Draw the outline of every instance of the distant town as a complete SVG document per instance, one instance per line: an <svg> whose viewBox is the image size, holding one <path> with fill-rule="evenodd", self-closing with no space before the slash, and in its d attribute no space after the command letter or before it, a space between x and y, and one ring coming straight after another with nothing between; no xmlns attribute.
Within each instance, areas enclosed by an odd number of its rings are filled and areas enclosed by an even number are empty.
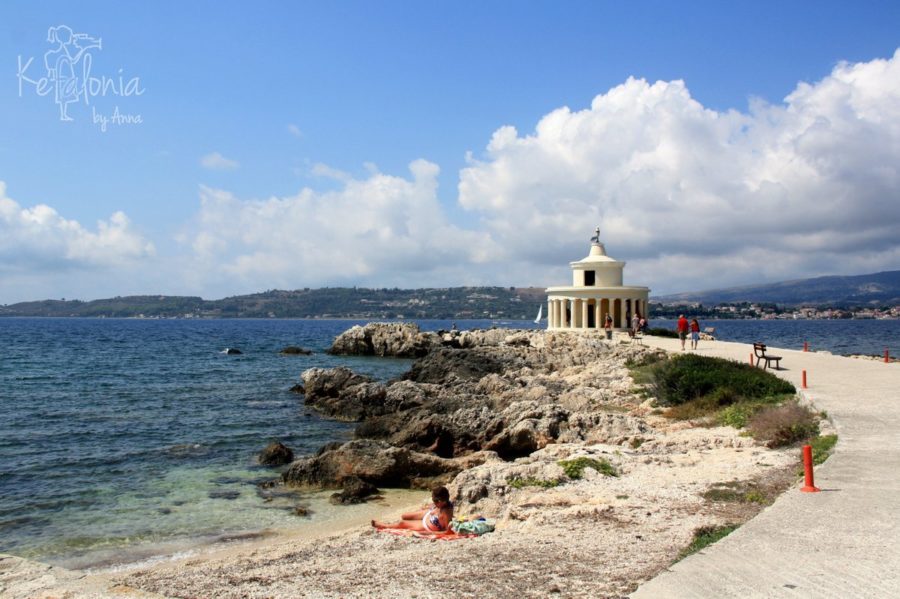
<svg viewBox="0 0 900 599"><path fill-rule="evenodd" d="M658 304L650 302L651 319L676 318L683 313L688 313L693 316L708 319L761 319L765 320L786 319L900 319L900 305L876 307L831 307L823 306L813 307L781 306L769 303L754 303L746 302L717 304L712 306L704 306L699 303Z"/></svg>

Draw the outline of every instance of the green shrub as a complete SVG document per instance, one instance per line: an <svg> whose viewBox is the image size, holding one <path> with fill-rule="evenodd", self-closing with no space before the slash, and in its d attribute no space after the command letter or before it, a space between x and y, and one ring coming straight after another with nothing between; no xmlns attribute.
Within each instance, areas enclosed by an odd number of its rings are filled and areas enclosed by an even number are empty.
<svg viewBox="0 0 900 599"><path fill-rule="evenodd" d="M561 485L562 481L557 479L547 480L530 477L515 477L508 481L508 486L518 489L526 487L532 487L551 488Z"/></svg>
<svg viewBox="0 0 900 599"><path fill-rule="evenodd" d="M577 480L582 478L584 469L589 467L606 476L618 477L618 473L612 465L605 459L596 459L585 457L581 457L571 460L565 460L558 462L568 477L573 480Z"/></svg>
<svg viewBox="0 0 900 599"><path fill-rule="evenodd" d="M729 405L741 399L760 399L785 394L793 394L797 392L792 384L769 373L749 365L723 359L689 354L685 354L653 366L653 384L659 404L665 406L676 406L714 394L714 402L721 406Z"/></svg>
<svg viewBox="0 0 900 599"><path fill-rule="evenodd" d="M690 545L681 552L676 561L678 561L690 555L699 551L723 538L738 528L738 525L729 524L722 526L712 526L700 527L694 531L694 537Z"/></svg>
<svg viewBox="0 0 900 599"><path fill-rule="evenodd" d="M742 403L728 406L720 411L717 415L717 420L720 424L738 429L745 427L749 418L753 415L754 407L752 404Z"/></svg>
<svg viewBox="0 0 900 599"><path fill-rule="evenodd" d="M756 413L749 422L749 428L752 435L755 439L766 442L767 446L771 448L786 446L802 440L817 437L819 432L818 421L818 415L806 407L799 405L795 400L782 405L763 409Z"/></svg>
<svg viewBox="0 0 900 599"><path fill-rule="evenodd" d="M648 328L645 333L645 334L654 336L670 338L678 338L678 334L675 330L663 328Z"/></svg>

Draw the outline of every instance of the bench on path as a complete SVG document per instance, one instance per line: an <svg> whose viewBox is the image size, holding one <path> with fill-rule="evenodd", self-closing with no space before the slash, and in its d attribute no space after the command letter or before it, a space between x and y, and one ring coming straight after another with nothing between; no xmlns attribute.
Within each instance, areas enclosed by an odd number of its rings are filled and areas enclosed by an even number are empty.
<svg viewBox="0 0 900 599"><path fill-rule="evenodd" d="M643 345L643 333L640 329L636 331L629 328L628 333L632 343L636 342Z"/></svg>
<svg viewBox="0 0 900 599"><path fill-rule="evenodd" d="M766 353L767 347L766 345L760 342L756 342L753 344L754 352L756 359L756 366L759 366L760 362L764 360L764 369L769 367L774 362L774 368L780 370L780 363L781 357L769 354Z"/></svg>

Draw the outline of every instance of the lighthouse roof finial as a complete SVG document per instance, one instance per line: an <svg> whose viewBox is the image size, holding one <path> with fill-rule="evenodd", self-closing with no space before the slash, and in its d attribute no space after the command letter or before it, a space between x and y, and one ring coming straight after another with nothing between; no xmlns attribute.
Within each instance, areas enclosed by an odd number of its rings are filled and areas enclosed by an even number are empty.
<svg viewBox="0 0 900 599"><path fill-rule="evenodd" d="M591 238L592 243L596 243L599 244L600 242L600 228L598 225L595 229L595 234L596 235Z"/></svg>

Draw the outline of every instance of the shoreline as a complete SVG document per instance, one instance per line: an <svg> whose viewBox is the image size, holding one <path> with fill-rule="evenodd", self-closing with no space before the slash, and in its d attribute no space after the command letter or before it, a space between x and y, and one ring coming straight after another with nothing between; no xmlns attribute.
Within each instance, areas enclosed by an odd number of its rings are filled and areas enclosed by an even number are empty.
<svg viewBox="0 0 900 599"><path fill-rule="evenodd" d="M657 481L704 487L742 475L742 481L761 477L763 473L794 469L795 457L773 450L761 450L731 429L696 429L662 424L661 438L633 447L595 443L562 443L549 445L528 457L511 463L522 472L546 472L561 457L583 454L605 456L623 470L622 479L612 480L592 475L589 480L570 483L557 490L507 489L510 508L494 534L461 543L451 543L449 553L470 568L478 568L471 555L454 547L483 548L475 553L508 559L520 544L535 550L552 549L550 559L536 558L544 567L560 573L560 556L572 550L560 543L558 525L572 535L568 540L577 547L598 549L597 543L608 542L618 555L603 546L603 556L623 570L625 576L605 586L589 583L588 573L575 577L595 592L627 592L672 554L671 542L686 538L695 525L711 518L724 517L715 510L705 514L690 493L673 495L664 488L646 488ZM261 539L196 555L101 575L116 584L171 594L235 596L280 590L278 596L307 596L307 590L300 591L293 585L312 577L323 596L356 596L354 588L335 583L333 574L322 574L323 567L354 572L341 555L360 553L396 576L401 565L384 552L399 552L412 559L426 559L434 553L427 542L412 543L351 525L341 531L324 531L314 538L303 535ZM541 586L539 579L524 578L545 591L584 597L557 576L549 587ZM639 552L621 542L622 526L638 534L628 538L641 540ZM646 542L662 528L668 531L660 546L647 547ZM375 591L393 589L391 577L373 581ZM253 580L258 574L233 576L228 572L265 571L264 584ZM477 466L462 473L511 467L508 463ZM661 505L683 514L686 522L673 522ZM415 588L407 585L399 596L415 595ZM610 566L595 556L587 560L597 566ZM711 459L712 471L696 468ZM633 405L630 409L647 415L648 409ZM336 584L337 595L328 594L331 584ZM646 466L654 475L638 474ZM463 596L467 593L465 585L456 587ZM230 592L233 582L243 589ZM586 518L587 528L577 522ZM402 510L416 503L397 506ZM319 555L319 545L324 545L323 555ZM755 458L760 451L768 457Z"/></svg>
<svg viewBox="0 0 900 599"><path fill-rule="evenodd" d="M163 553L138 560L75 569L90 575L113 576L147 568L165 568L167 564L193 560L211 560L259 550L272 545L313 542L320 539L341 535L368 524L370 520L401 513L417 506L425 495L425 491L404 489L382 489L382 499L374 500L355 506L343 506L335 509L345 512L340 517L289 528L265 529L221 535L218 540L210 542L191 543L189 548L173 553ZM319 495L330 495L331 491L322 491Z"/></svg>
<svg viewBox="0 0 900 599"><path fill-rule="evenodd" d="M410 596L438 587L464 597L475 593L475 587L458 578L514 558L515 587L532 589L525 597L560 592L567 596L617 596L629 592L671 561L674 547L685 546L696 527L716 521L744 521L764 509L764 505L716 505L698 501L697 493L723 483L742 485L776 497L795 480L796 457L789 451L764 449L729 427L699 428L654 416L647 403L609 404L609 416L618 428L636 417L647 424L638 440L625 429L605 430L598 439L560 439L513 461L490 459L456 474L450 491L462 515L484 514L497 523L497 531L483 537L442 545L441 554L447 554L446 573L427 583L396 580L405 563L424 563L436 557L430 543L377 533L364 526L331 536L317 544L301 542L288 547L276 544L251 551L239 551L209 559L178 561L165 568L151 568L114 578L118 583L175 596L252 596L263 592L280 596L365 596L375 593ZM608 461L619 474L611 478L586 470L589 475L554 488L512 487L509 480L551 480L561 472L558 461L580 456ZM539 332L541 342L568 344L618 356L617 361L649 350L626 344L599 342L591 336ZM558 377L581 386L601 373L589 361L577 362L559 372ZM360 568L348 555L384 574L368 577L363 590L343 582L344 575L355 578ZM628 386L617 392L630 397L630 377L622 370L612 370L603 385L618 379ZM509 589L503 581L481 582L479 592L502 594ZM575 567L563 555L584 555L586 569ZM599 566L619 574L599 580L592 572ZM522 345L513 337L534 332L506 331L506 343ZM303 591L294 586L303 580Z"/></svg>

